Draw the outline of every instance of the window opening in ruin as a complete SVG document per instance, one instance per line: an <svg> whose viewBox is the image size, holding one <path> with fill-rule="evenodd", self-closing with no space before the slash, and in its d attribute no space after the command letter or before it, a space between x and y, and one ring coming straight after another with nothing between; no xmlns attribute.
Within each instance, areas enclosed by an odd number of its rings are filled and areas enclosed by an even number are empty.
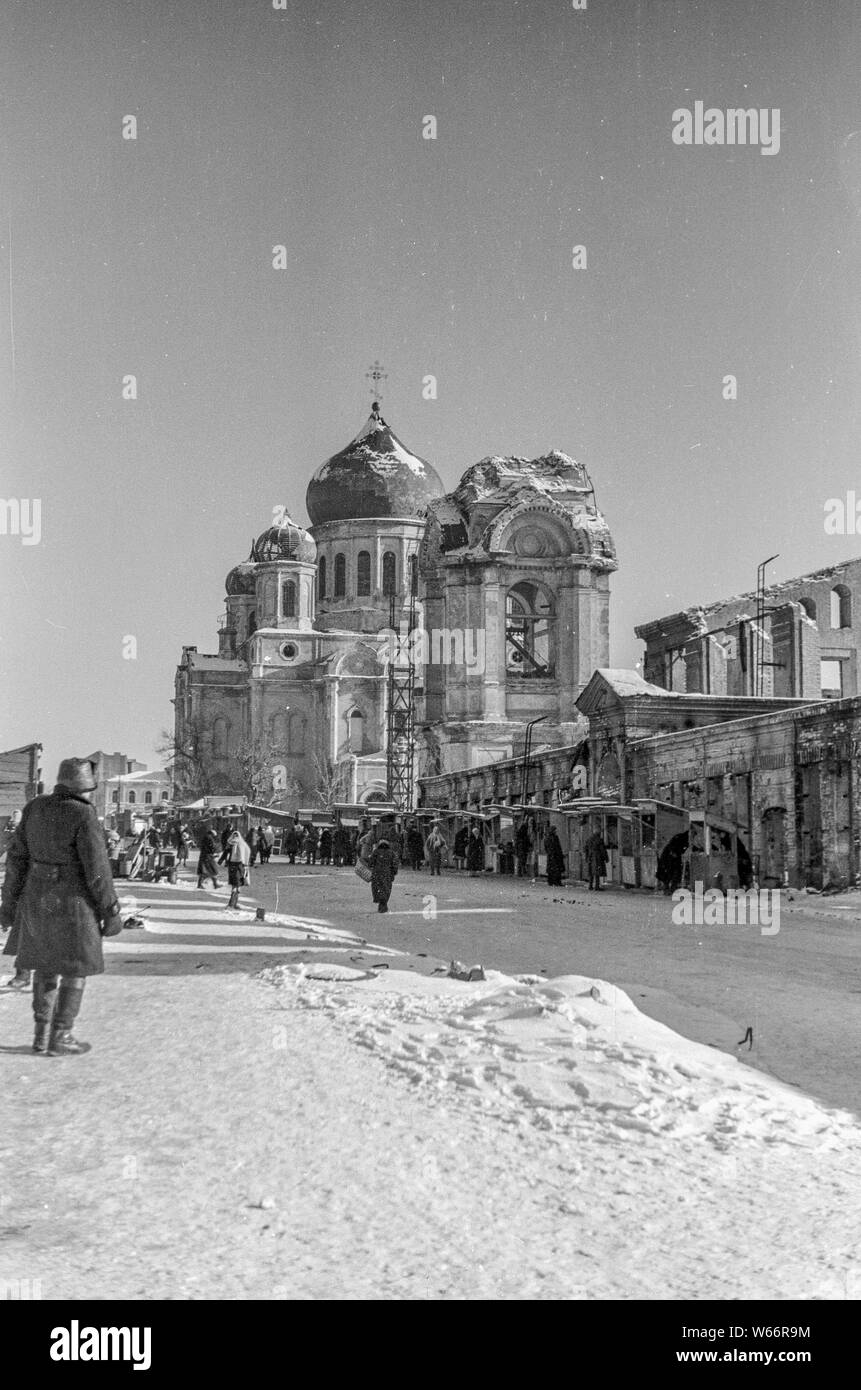
<svg viewBox="0 0 861 1390"><path fill-rule="evenodd" d="M552 601L542 588L527 581L521 581L508 592L506 599L506 668L509 674L525 678L543 678L553 675L552 656L552 631L554 618Z"/></svg>

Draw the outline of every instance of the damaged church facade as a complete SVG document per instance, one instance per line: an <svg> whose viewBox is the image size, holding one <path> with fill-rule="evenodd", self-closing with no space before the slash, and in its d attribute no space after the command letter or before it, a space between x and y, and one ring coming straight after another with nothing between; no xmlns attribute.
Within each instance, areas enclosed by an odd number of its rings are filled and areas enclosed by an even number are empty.
<svg viewBox="0 0 861 1390"><path fill-rule="evenodd" d="M240 792L249 761L269 762L296 806L313 804L337 786L339 801L384 802L392 795L387 739L404 735L389 717L388 664L399 659L399 632L419 659L412 673L410 734L415 774L460 770L514 754L526 721L541 714L544 742L564 747L586 729L575 701L595 666L607 663L609 636L609 575L616 566L614 547L584 466L556 451L537 459L489 456L467 470L454 492L446 495L437 471L402 444L375 404L361 433L313 473L305 496L310 525L304 529L284 513L253 542L248 558L229 571L217 653L186 646L174 680L176 791Z"/></svg>

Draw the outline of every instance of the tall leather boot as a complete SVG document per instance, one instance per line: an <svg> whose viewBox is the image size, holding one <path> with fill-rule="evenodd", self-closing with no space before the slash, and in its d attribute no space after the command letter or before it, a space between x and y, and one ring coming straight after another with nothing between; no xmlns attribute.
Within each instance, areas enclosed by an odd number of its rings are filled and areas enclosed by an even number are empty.
<svg viewBox="0 0 861 1390"><path fill-rule="evenodd" d="M76 978L74 982L65 980L61 984L48 1047L48 1056L80 1055L92 1049L90 1044L80 1042L72 1036L71 1029L80 1009L85 980Z"/></svg>
<svg viewBox="0 0 861 1390"><path fill-rule="evenodd" d="M35 1025L32 1049L35 1054L47 1054L52 1020L58 991L58 977L48 976L35 971L33 985L33 1010Z"/></svg>

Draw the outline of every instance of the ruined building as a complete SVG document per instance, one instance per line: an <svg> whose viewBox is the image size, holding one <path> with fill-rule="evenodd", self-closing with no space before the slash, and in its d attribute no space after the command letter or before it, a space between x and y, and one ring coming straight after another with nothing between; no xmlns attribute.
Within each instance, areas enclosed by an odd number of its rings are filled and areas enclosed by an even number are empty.
<svg viewBox="0 0 861 1390"><path fill-rule="evenodd" d="M759 595L753 592L680 612L636 627L636 634L646 643L644 674L647 681L670 690L722 695L774 695L814 700L852 696L858 693L858 650L861 643L861 560L853 560L765 588Z"/></svg>

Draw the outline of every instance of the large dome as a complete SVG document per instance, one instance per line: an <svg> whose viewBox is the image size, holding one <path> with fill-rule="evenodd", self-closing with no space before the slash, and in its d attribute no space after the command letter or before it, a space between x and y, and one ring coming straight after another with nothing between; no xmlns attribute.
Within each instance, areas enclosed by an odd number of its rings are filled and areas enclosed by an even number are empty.
<svg viewBox="0 0 861 1390"><path fill-rule="evenodd" d="M252 559L257 563L274 560L314 561L316 557L316 543L306 530L294 522L285 511L283 524L272 526L258 537L252 549Z"/></svg>
<svg viewBox="0 0 861 1390"><path fill-rule="evenodd" d="M414 518L423 513L430 500L443 494L444 488L434 468L405 447L380 415L379 406L375 403L366 425L347 446L324 463L314 474L307 489L306 507L313 526L333 521L369 518Z"/></svg>

